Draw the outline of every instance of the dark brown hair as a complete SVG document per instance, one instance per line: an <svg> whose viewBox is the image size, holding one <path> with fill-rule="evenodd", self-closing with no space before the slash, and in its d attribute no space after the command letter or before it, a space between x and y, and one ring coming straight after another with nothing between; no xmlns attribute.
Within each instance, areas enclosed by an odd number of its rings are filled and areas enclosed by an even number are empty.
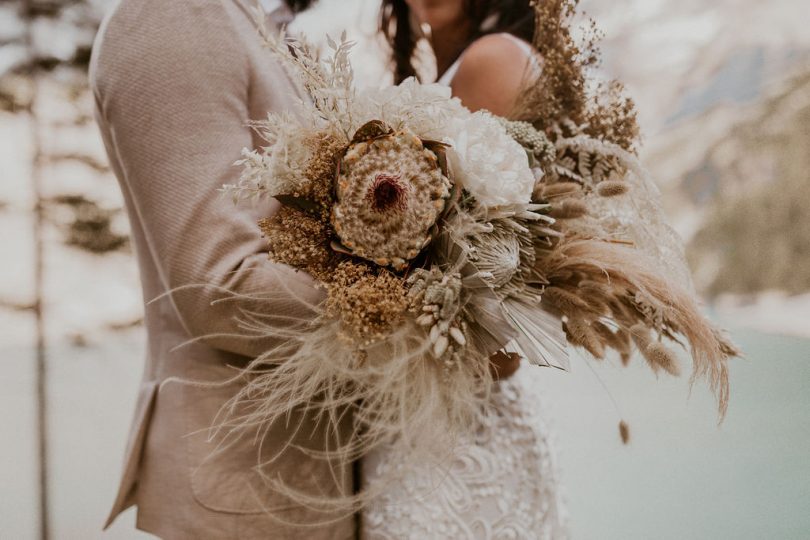
<svg viewBox="0 0 810 540"><path fill-rule="evenodd" d="M464 11L471 23L472 32L467 41L467 45L485 34L499 33L509 33L519 38L531 43L534 35L535 23L534 11L529 0L464 0ZM391 48L395 82L399 83L410 76L417 76L413 61L419 34L411 26L410 10L405 0L382 0L380 28Z"/></svg>
<svg viewBox="0 0 810 540"><path fill-rule="evenodd" d="M312 5L315 0L285 0L287 5L293 12L297 13L306 9Z"/></svg>

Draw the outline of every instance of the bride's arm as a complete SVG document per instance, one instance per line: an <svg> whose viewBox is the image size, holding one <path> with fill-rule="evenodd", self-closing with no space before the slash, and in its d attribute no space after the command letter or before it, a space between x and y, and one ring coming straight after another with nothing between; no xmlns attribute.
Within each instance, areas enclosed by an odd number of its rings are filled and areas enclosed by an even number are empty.
<svg viewBox="0 0 810 540"><path fill-rule="evenodd" d="M531 61L526 51L511 37L499 33L480 38L470 45L465 52L457 73L453 79L451 86L454 96L459 97L464 105L472 111L484 109L497 115L507 117L511 113L524 81L524 75Z"/></svg>
<svg viewBox="0 0 810 540"><path fill-rule="evenodd" d="M500 116L508 116L512 111L524 79L524 74L530 60L525 51L511 38L501 35L490 35L479 39L468 48L451 85L454 96L459 97L464 105L474 111L484 109ZM494 378L501 379L510 377L519 367L519 355L500 352L491 357L491 371Z"/></svg>

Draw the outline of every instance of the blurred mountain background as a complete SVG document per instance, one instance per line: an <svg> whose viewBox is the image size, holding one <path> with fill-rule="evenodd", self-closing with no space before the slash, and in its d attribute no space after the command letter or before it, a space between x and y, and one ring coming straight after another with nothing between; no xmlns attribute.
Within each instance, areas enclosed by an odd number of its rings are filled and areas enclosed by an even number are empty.
<svg viewBox="0 0 810 540"><path fill-rule="evenodd" d="M638 101L646 139L643 159L661 186L668 213L687 242L687 251L699 291L720 311L744 324L771 332L808 336L810 329L810 215L803 206L810 200L810 122L810 36L801 15L807 4L796 0L777 0L769 3L726 0L709 3L696 0L647 2L628 0L619 3L591 2L593 13L607 33L605 71L626 81L631 93Z"/></svg>
<svg viewBox="0 0 810 540"><path fill-rule="evenodd" d="M0 351L7 367L0 390L0 420L2 445L0 479L0 538L35 538L40 524L36 508L37 446L32 428L38 415L33 392L39 376L46 380L48 466L54 538L95 538L114 489L143 355L139 282L118 187L107 166L103 146L95 126L86 71L95 31L114 0L0 0L0 240L4 249L0 275ZM685 240L697 287L713 312L733 329L752 355L784 351L784 362L805 366L810 342L774 336L810 337L810 157L810 45L806 0L584 0L582 5L604 31L602 76L621 78L638 104L645 142L642 158L660 184L668 214ZM389 80L376 28L378 0L324 0L292 25L314 39L346 29L360 44L354 62L360 83L384 84ZM723 431L731 440L696 422L711 413L696 407L677 432L724 456L730 447L741 453L740 466L768 466L738 448L757 448L768 459L778 454L793 465L762 496L810 506L810 493L790 484L797 470L810 472L791 450L764 448L735 439L736 429L747 432L766 405L743 398L738 410L752 413L735 425L735 401ZM581 538L606 528L629 501L596 492L586 476L572 476L572 509ZM788 419L806 411L808 401L795 401L786 363L781 371L746 371L748 364L737 367L737 388L745 388L745 376L759 381L773 375L773 391L793 400L771 402L773 417ZM685 534L680 523L658 538L801 538L810 526L805 518L789 526L742 530L744 518L734 536L713 532L709 515L701 534ZM568 424L610 440L589 414L600 406L581 395L594 389L573 375L554 384L591 406L572 405ZM569 453L570 470L594 459L584 448L594 446L572 426L560 434L575 450ZM129 515L104 538L137 538ZM663 448L641 443L633 458L653 461ZM37 333L47 349L45 373L37 372ZM667 521L665 497L657 514L650 506L649 527ZM683 388L660 382L656 392L682 399ZM600 458L614 469L625 457L615 449ZM788 446L810 441L810 426L803 425ZM640 424L655 433L657 418L638 412ZM640 412L650 405L638 396L625 401ZM652 409L664 416L678 409L660 401ZM607 374L612 389L627 383ZM650 384L639 371L629 379ZM748 329L758 330L756 341L748 342ZM650 495L638 495L640 503L650 504ZM583 511L589 499L601 503ZM562 404L574 398L557 395Z"/></svg>

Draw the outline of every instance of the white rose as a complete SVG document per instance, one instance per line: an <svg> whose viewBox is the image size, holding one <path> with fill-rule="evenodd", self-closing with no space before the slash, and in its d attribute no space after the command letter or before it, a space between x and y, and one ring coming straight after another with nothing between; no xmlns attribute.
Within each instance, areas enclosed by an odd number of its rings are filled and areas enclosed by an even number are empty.
<svg viewBox="0 0 810 540"><path fill-rule="evenodd" d="M479 111L460 118L454 118L448 125L443 141L451 146L447 153L454 176L454 181L469 192L483 207L493 207L529 203L535 183L534 175L529 166L528 158L524 149L509 136L499 122L489 112Z"/></svg>

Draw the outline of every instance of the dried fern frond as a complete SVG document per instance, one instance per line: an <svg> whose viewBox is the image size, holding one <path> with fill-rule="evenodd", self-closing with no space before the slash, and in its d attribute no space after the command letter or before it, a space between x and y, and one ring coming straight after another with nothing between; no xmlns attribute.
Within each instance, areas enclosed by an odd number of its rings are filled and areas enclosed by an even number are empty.
<svg viewBox="0 0 810 540"><path fill-rule="evenodd" d="M310 97L315 110L324 121L334 126L340 126L348 142L352 128L350 115L346 112L355 93L354 84L354 73L349 57L355 42L347 41L345 32L341 35L339 43L328 37L329 54L324 60L305 38L298 39L290 37L284 31L268 28L266 18L261 9L256 9L255 21L264 45L280 61L288 68L294 79L300 81Z"/></svg>

